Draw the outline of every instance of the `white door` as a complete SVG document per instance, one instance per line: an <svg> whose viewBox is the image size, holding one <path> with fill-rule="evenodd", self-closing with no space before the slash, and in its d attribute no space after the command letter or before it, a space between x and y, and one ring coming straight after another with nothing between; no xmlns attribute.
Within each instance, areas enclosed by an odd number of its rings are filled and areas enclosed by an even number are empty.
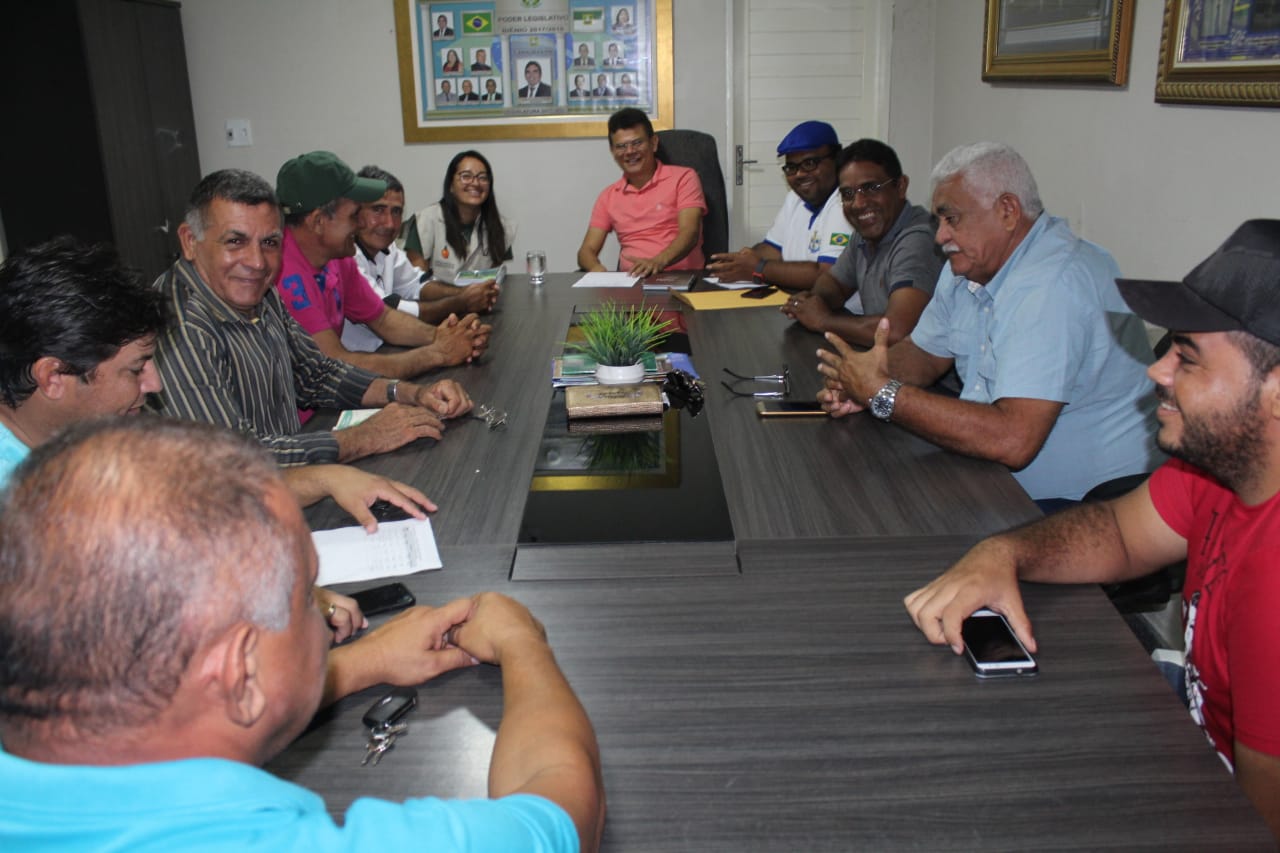
<svg viewBox="0 0 1280 853"><path fill-rule="evenodd" d="M833 124L843 145L863 137L885 138L887 127L889 41L892 29L892 0L732 0L733 37L732 76L727 183L731 198L730 249L753 244L762 239L787 192L775 148L790 129L804 120L817 119ZM741 159L757 161L737 168L737 146L742 148Z"/></svg>

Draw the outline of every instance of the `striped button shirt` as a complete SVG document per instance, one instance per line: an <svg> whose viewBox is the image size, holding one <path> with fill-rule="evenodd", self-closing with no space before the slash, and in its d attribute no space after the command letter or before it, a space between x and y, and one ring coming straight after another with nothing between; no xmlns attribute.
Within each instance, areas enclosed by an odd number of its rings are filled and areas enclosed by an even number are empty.
<svg viewBox="0 0 1280 853"><path fill-rule="evenodd" d="M285 310L274 287L266 293L255 319L246 318L221 301L186 260L179 260L154 283L164 294L169 310L168 327L156 346L155 361L163 383L163 392L152 396L158 411L174 417L209 422L258 437L281 465L336 462L339 445L331 432L300 433L299 408L357 408L376 374L324 356L313 340Z"/></svg>

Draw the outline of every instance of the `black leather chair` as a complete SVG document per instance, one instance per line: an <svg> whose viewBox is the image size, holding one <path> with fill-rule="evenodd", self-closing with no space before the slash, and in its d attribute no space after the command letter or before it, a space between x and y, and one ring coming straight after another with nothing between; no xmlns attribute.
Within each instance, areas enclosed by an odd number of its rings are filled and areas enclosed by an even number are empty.
<svg viewBox="0 0 1280 853"><path fill-rule="evenodd" d="M726 189L715 140L712 136L701 131L673 129L658 131L659 144L657 157L662 163L692 168L699 176L708 210L702 224L703 254L708 258L714 253L728 252L728 218Z"/></svg>

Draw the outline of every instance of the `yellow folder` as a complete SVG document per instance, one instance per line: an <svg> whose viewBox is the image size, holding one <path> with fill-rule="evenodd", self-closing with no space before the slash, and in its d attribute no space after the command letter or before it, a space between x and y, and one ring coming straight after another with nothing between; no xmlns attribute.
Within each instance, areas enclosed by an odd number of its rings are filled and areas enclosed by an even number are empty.
<svg viewBox="0 0 1280 853"><path fill-rule="evenodd" d="M717 291L696 292L672 291L673 296L697 310L708 310L770 306L781 306L787 302L788 296L786 292L779 290L763 298L743 298L744 290L721 290Z"/></svg>

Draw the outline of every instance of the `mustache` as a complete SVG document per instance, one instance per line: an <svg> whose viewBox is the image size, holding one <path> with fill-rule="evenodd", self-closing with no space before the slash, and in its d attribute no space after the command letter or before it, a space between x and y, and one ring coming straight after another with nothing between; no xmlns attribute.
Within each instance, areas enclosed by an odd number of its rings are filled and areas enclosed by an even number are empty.
<svg viewBox="0 0 1280 853"><path fill-rule="evenodd" d="M948 242L941 247L941 251L948 256L958 253L961 249L953 242Z"/></svg>
<svg viewBox="0 0 1280 853"><path fill-rule="evenodd" d="M1157 384L1154 387L1156 397L1159 402L1173 404L1173 396L1171 390L1162 385Z"/></svg>

